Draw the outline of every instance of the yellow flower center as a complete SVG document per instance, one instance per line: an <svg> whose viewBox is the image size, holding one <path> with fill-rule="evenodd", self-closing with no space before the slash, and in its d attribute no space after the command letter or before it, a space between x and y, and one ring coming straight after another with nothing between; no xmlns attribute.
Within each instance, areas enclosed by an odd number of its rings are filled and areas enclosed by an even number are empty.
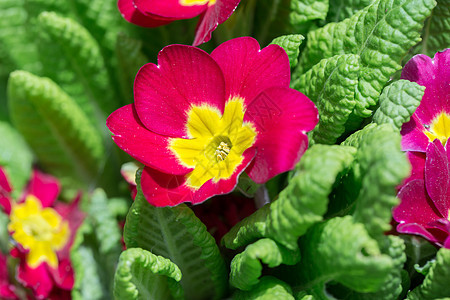
<svg viewBox="0 0 450 300"><path fill-rule="evenodd" d="M243 161L243 152L254 144L256 132L251 123L243 122L244 112L243 100L240 98L234 98L226 103L223 115L216 109L207 105L193 106L188 114L187 129L190 139L175 138L171 140L169 148L176 156L181 164L189 168L195 169L187 175L187 184L194 189L198 189L206 182L212 178L215 183L222 179L226 179L230 178L236 169Z"/></svg>
<svg viewBox="0 0 450 300"><path fill-rule="evenodd" d="M68 241L69 237L69 227L67 221L63 221L60 215L53 208L42 208L40 201L35 197L29 194L24 203L13 205L8 226L8 230L12 233L12 238L21 245L24 249L29 250L26 258L29 266L34 268L43 262L47 262L50 267L57 268L58 262L56 251L62 249Z"/></svg>
<svg viewBox="0 0 450 300"><path fill-rule="evenodd" d="M216 0L180 0L179 3L184 6L205 5L204 4L208 3L209 6L211 6L215 4L216 2Z"/></svg>
<svg viewBox="0 0 450 300"><path fill-rule="evenodd" d="M425 125L426 130L425 133L431 142L435 140L435 139L439 139L444 147L445 145L448 140L450 136L450 116L443 112L437 117L432 121L431 125Z"/></svg>

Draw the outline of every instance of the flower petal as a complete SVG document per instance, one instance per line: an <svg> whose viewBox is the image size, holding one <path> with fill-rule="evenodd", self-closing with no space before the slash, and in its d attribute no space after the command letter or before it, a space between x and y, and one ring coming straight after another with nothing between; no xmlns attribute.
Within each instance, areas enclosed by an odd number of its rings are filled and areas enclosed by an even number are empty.
<svg viewBox="0 0 450 300"><path fill-rule="evenodd" d="M6 173L2 167L0 165L0 207L2 207L5 213L9 215L11 211L11 204L10 193L12 189L9 183Z"/></svg>
<svg viewBox="0 0 450 300"><path fill-rule="evenodd" d="M443 111L450 115L450 49L437 53L433 59L423 54L416 55L406 64L402 72L401 78L416 82L421 85L426 87L424 95L420 104L415 113L422 124L427 124L427 125Z"/></svg>
<svg viewBox="0 0 450 300"><path fill-rule="evenodd" d="M185 19L192 18L198 15L204 11L208 5L208 1L203 0L197 1L185 1L186 2L197 2L197 5L183 5L182 3L183 1L177 0L157 0L159 1L151 0L134 0L135 6L140 10L145 13L153 14L159 16L168 18Z"/></svg>
<svg viewBox="0 0 450 300"><path fill-rule="evenodd" d="M257 96L249 105L245 114L244 121L251 122L256 128L257 132L256 141L254 145L257 149L256 158L245 172L257 183L263 183L277 174L293 169L295 165L306 150L308 146L308 140L305 132L312 130L316 125L318 121L318 111L314 103L301 93L295 90L288 88L280 88L269 88Z"/></svg>
<svg viewBox="0 0 450 300"><path fill-rule="evenodd" d="M237 183L237 178L248 165L255 155L255 149L251 148L243 153L244 158L242 163L236 168L234 173L230 178L216 182L212 179L208 181L197 190L190 188L186 183L186 178L183 176L179 176L162 173L149 167L145 167L142 173L141 180L141 184L143 193L148 202L153 205L158 207L169 206L175 206L184 202L190 202L195 205L202 202L215 195L230 193L235 187Z"/></svg>
<svg viewBox="0 0 450 300"><path fill-rule="evenodd" d="M288 57L284 49L276 45L270 45L260 50L259 42L250 37L243 37L230 40L218 46L211 54L214 59L220 66L223 72L227 86L227 99L234 97L240 97L245 99L246 106L260 93L266 88L275 86L284 87L289 87L290 79L290 67Z"/></svg>
<svg viewBox="0 0 450 300"><path fill-rule="evenodd" d="M440 240L437 238L426 229L423 225L415 223L408 223L406 224L401 224L397 225L396 230L400 233L412 234L419 235L423 237L432 242L437 242Z"/></svg>
<svg viewBox="0 0 450 300"><path fill-rule="evenodd" d="M60 259L59 262L58 268L49 268L49 271L55 283L59 288L67 290L71 290L73 288L74 282L74 272L69 258L65 259Z"/></svg>
<svg viewBox="0 0 450 300"><path fill-rule="evenodd" d="M140 120L146 128L156 133L173 137L188 137L186 125L188 113L192 105L206 105L216 108L223 114L225 99L225 84L222 72L216 62L204 51L191 46L177 45L166 46L158 55L158 65L152 64L146 64L139 71L136 77L134 85L135 107Z"/></svg>
<svg viewBox="0 0 450 300"><path fill-rule="evenodd" d="M35 297L39 299L46 299L53 288L54 284L53 281L48 272L45 263L40 264L36 268L32 268L27 265L25 259L21 259L20 263L17 269L17 273L16 277L19 282L26 287L32 289Z"/></svg>
<svg viewBox="0 0 450 300"><path fill-rule="evenodd" d="M406 179L404 181L402 185L402 186L413 180L418 179L425 180L425 163L426 157L425 153L419 152L406 152L406 155L412 167L410 176Z"/></svg>
<svg viewBox="0 0 450 300"><path fill-rule="evenodd" d="M430 141L428 137L425 135L424 131L426 130L424 126L414 113L409 122L403 124L401 131L402 138L401 141L401 146L403 151L415 151L426 152L426 149Z"/></svg>
<svg viewBox="0 0 450 300"><path fill-rule="evenodd" d="M199 22L197 26L195 38L192 46L196 46L209 41L211 38L211 33L216 29L219 24L221 24L227 20L237 7L240 1L241 0L217 0L215 4L209 6L206 10L200 17Z"/></svg>
<svg viewBox="0 0 450 300"><path fill-rule="evenodd" d="M136 159L146 165L170 174L181 175L188 173L191 169L187 168L180 164L174 154L168 149L169 138L154 133L145 128L140 121L132 104L129 104L113 112L107 119L106 124L112 133L114 142L123 150Z"/></svg>
<svg viewBox="0 0 450 300"><path fill-rule="evenodd" d="M118 8L125 20L136 25L144 27L156 27L161 26L167 24L171 22L176 19L164 18L150 14L145 14L135 7L133 0L118 0Z"/></svg>
<svg viewBox="0 0 450 300"><path fill-rule="evenodd" d="M35 169L33 172L31 180L22 196L22 200L23 202L28 195L34 195L38 199L39 199L43 208L52 206L56 200L60 192L60 185L58 180L54 177L43 173Z"/></svg>
<svg viewBox="0 0 450 300"><path fill-rule="evenodd" d="M443 217L447 219L448 217L450 206L450 199L449 195L450 191L450 167L448 158L445 150L440 141L437 139L428 146L426 154L425 173L425 177L426 189L435 206L439 211Z"/></svg>

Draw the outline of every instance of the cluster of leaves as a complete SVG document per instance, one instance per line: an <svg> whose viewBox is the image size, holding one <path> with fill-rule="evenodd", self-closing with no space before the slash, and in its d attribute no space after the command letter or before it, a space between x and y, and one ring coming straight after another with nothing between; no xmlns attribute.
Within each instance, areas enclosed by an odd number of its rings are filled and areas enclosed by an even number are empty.
<svg viewBox="0 0 450 300"><path fill-rule="evenodd" d="M84 190L84 210L89 214L79 231L71 253L77 280L72 293L74 299L201 299L220 299L231 295L236 299L429 299L450 295L446 281L450 267L450 251L446 249L421 251L425 247L416 240L384 235L391 227L391 210L397 203L396 188L409 173L409 164L400 149L400 128L410 117L420 102L424 89L416 84L396 78L404 60L416 53L433 54L450 44L449 0L417 0L269 0L256 4L256 0L244 1L230 19L216 30L212 41L202 46L207 51L222 41L241 35L252 35L263 45L274 43L283 47L289 55L293 78L291 86L307 95L319 107L320 123L310 134L310 148L285 182L278 180L266 184L276 199L233 227L223 239L220 247L188 206L182 205L172 208L155 208L147 203L138 184L138 194L133 204L123 198L127 192L119 177L119 166L129 159L114 148L105 125L105 118L115 109L132 101L133 80L137 70L166 45L173 43L191 44L196 20L179 21L157 29L143 29L126 23L119 14L115 1L105 0L56 1L52 0L5 0L0 3L0 163L10 175L16 198L27 181L34 163L61 180L68 200L75 191ZM117 221L127 215L123 237L127 250L122 251L121 232ZM0 249L5 252L8 247L7 233L0 231ZM0 212L0 223L8 220Z"/></svg>

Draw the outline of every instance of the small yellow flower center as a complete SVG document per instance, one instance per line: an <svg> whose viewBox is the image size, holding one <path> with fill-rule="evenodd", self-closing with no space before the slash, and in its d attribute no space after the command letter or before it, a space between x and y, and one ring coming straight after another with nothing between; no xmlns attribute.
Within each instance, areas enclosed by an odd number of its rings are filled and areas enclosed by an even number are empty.
<svg viewBox="0 0 450 300"><path fill-rule="evenodd" d="M203 5L208 3L208 6L211 6L215 4L216 2L216 0L180 0L179 3L183 6L190 6L199 5Z"/></svg>
<svg viewBox="0 0 450 300"><path fill-rule="evenodd" d="M187 184L194 189L198 189L206 182L212 178L215 183L222 179L226 179L230 178L238 166L242 163L244 151L252 146L256 136L256 132L251 123L243 122L244 112L243 100L239 98L234 98L226 103L223 115L216 109L207 105L197 106L193 106L188 113L187 129L190 139L175 138L171 140L169 148L176 155L181 165L195 169L186 175Z"/></svg>
<svg viewBox="0 0 450 300"><path fill-rule="evenodd" d="M32 267L37 267L41 262L46 262L52 267L57 268L58 262L56 251L62 249L66 244L69 238L69 227L67 221L63 221L60 215L53 208L43 208L40 202L36 197L29 195L23 203L14 205L12 209L8 226L8 230L12 233L12 238L24 248L29 251L27 255L27 263Z"/></svg>
<svg viewBox="0 0 450 300"><path fill-rule="evenodd" d="M425 125L425 133L431 142L432 142L436 139L440 140L444 147L446 143L450 137L450 116L447 114L443 112L432 121L430 125Z"/></svg>

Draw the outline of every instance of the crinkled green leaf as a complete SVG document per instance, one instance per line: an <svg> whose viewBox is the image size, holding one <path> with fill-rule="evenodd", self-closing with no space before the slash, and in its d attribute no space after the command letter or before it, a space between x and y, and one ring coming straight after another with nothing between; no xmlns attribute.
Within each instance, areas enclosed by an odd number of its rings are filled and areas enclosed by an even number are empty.
<svg viewBox="0 0 450 300"><path fill-rule="evenodd" d="M329 0L329 9L327 17L327 22L338 22L350 17L358 11L363 9L375 1L373 0Z"/></svg>
<svg viewBox="0 0 450 300"><path fill-rule="evenodd" d="M412 300L428 300L449 297L450 293L450 286L448 282L450 275L450 249L442 248L438 251L436 256L436 260L434 264L430 269L422 284L409 293L407 299Z"/></svg>
<svg viewBox="0 0 450 300"><path fill-rule="evenodd" d="M388 277L394 264L390 257L381 253L376 241L371 238L362 224L355 222L351 216L333 218L324 223L318 224L311 228L305 236L300 239L300 246L302 250L302 259L298 267L298 284L292 289L297 290L303 290L321 299L325 298L325 284L330 281L335 281L353 290L360 292L374 292L379 290Z"/></svg>
<svg viewBox="0 0 450 300"><path fill-rule="evenodd" d="M292 83L292 87L302 92L310 98L316 105L319 111L319 122L312 133L313 140L317 143L334 144L339 137L345 132L345 125L356 104L355 97L355 92L357 88L360 67L359 62L359 55L345 54L335 56L322 60L299 78Z"/></svg>
<svg viewBox="0 0 450 300"><path fill-rule="evenodd" d="M293 26L304 23L308 21L317 19L324 20L327 15L329 7L329 0L291 0L290 6L291 8L291 12L289 16L290 18L290 22Z"/></svg>
<svg viewBox="0 0 450 300"><path fill-rule="evenodd" d="M21 135L8 123L4 122L0 122L0 135L1 139L0 146L0 167L4 168L9 181L12 187L12 198L18 198L21 194L23 189L30 177L32 168L33 156L28 146Z"/></svg>
<svg viewBox="0 0 450 300"><path fill-rule="evenodd" d="M291 35L285 35L278 37L273 40L272 40L271 44L276 44L280 46L285 50L288 55L291 68L293 68L297 65L298 61L299 52L299 48L305 37L299 34L293 34Z"/></svg>
<svg viewBox="0 0 450 300"><path fill-rule="evenodd" d="M314 145L305 153L300 162L294 170L293 175L288 185L280 194L278 200L262 208L236 225L224 236L223 241L226 247L233 249L243 246L261 237L267 237L272 239L292 250L297 249L297 239L306 232L309 227L323 219L323 214L327 211L328 197L336 180L345 175L354 159L355 149L351 147L330 146L322 145Z"/></svg>
<svg viewBox="0 0 450 300"><path fill-rule="evenodd" d="M49 77L61 86L79 105L90 119L92 123L107 132L105 124L106 117L118 106L112 87L98 43L85 28L75 21L52 12L44 12L38 16L39 35L40 39L39 48L43 65L43 71L44 75Z"/></svg>
<svg viewBox="0 0 450 300"><path fill-rule="evenodd" d="M128 215L124 231L125 244L128 248L139 247L150 251L154 254L168 258L179 267L183 275L181 282L186 299L216 299L222 297L228 285L225 264L213 237L208 232L205 226L185 204L174 207L154 207L147 202L140 187L140 177L141 171L139 171L136 180L138 184L138 193Z"/></svg>
<svg viewBox="0 0 450 300"><path fill-rule="evenodd" d="M270 239L265 238L258 241L246 247L246 248L243 252L236 255L233 259L231 263L230 284L242 290L249 290L251 289L260 282L259 277L261 276L262 268L262 263L268 265L268 267L273 268L282 264L289 265L295 265L300 259L300 251L290 250Z"/></svg>
<svg viewBox="0 0 450 300"><path fill-rule="evenodd" d="M275 299L292 300L296 299L292 296L292 290L290 286L284 282L274 277L270 276L263 276L260 280L252 290L248 291L242 291L238 290L234 293L233 298L235 300L272 300Z"/></svg>
<svg viewBox="0 0 450 300"><path fill-rule="evenodd" d="M142 41L131 38L122 33L118 35L115 50L118 60L117 76L118 76L121 89L126 103L131 103L133 99L133 89L134 79L140 67L149 62L148 58L142 53Z"/></svg>
<svg viewBox="0 0 450 300"><path fill-rule="evenodd" d="M299 64L301 68L297 70L300 74L305 72L324 58L332 57L339 54L357 54L360 58L360 69L358 86L355 97L357 101L354 113L362 118L371 115L371 107L377 104L378 97L391 75L401 68L400 62L409 49L420 41L420 34L425 18L429 16L435 4L435 0L377 0L364 9L358 12L350 18L338 23L331 23L308 34L308 43L303 53Z"/></svg>
<svg viewBox="0 0 450 300"><path fill-rule="evenodd" d="M410 165L406 157L400 148L400 143L401 137L399 132L393 129L392 125L384 124L372 128L365 133L358 148L357 157L362 178L362 186L356 204L354 215L355 220L364 224L369 234L376 239L383 237L383 233L391 229L390 223L392 218L392 208L399 203L396 187L400 184L402 180L408 176L410 171Z"/></svg>
<svg viewBox="0 0 450 300"><path fill-rule="evenodd" d="M122 300L137 299L161 300L170 299L183 299L183 291L179 283L182 278L181 270L170 260L160 256L155 255L150 252L140 248L132 248L126 250L121 254L115 276L114 293L116 299L124 299Z"/></svg>
<svg viewBox="0 0 450 300"><path fill-rule="evenodd" d="M425 87L421 86L416 83L405 80L398 80L385 88L380 97L379 103L380 107L376 111L373 117L373 123L380 124L389 123L399 130L401 129L403 123L408 122L411 116L419 105L424 93Z"/></svg>
<svg viewBox="0 0 450 300"><path fill-rule="evenodd" d="M86 116L76 103L53 82L47 78L41 78L24 71L16 71L10 74L8 85L8 101L11 118L17 130L21 133L36 155L40 163L48 172L52 173L61 179L67 178L78 183L91 184L96 177L104 152L100 135L91 124Z"/></svg>

